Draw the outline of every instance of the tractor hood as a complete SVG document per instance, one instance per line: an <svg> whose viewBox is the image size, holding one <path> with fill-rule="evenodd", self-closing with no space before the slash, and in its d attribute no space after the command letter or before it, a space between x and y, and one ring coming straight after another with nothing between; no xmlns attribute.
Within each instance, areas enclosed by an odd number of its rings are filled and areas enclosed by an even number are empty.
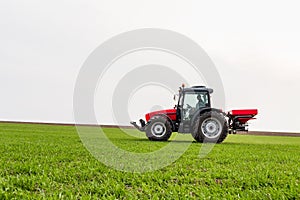
<svg viewBox="0 0 300 200"><path fill-rule="evenodd" d="M165 110L161 110L148 113L145 115L146 121L150 121L148 120L155 115L166 115L173 121L177 120L176 119L176 109L167 109Z"/></svg>

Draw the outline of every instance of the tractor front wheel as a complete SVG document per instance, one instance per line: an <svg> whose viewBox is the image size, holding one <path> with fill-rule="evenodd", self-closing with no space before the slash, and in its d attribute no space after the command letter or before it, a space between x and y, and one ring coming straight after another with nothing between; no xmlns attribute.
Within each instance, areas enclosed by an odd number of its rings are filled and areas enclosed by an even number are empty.
<svg viewBox="0 0 300 200"><path fill-rule="evenodd" d="M193 127L192 134L195 140L202 143L221 143L227 137L228 133L228 127L226 119L222 114L215 111L209 111L211 112L206 112L202 114L197 118L196 117L194 125Z"/></svg>
<svg viewBox="0 0 300 200"><path fill-rule="evenodd" d="M146 132L146 136L147 136L149 140L158 141L167 141L170 137L172 133L172 126L169 121L165 118L161 117L156 117L158 118L151 119L150 123L147 127Z"/></svg>

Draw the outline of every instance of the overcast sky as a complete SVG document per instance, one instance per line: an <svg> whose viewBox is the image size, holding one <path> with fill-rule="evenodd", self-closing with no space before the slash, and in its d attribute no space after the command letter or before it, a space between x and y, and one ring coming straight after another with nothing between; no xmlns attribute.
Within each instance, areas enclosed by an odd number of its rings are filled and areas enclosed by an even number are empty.
<svg viewBox="0 0 300 200"><path fill-rule="evenodd" d="M300 132L300 97L299 93L300 89L299 77L300 71L300 50L299 1L263 1L259 0L245 1L201 1L197 0L185 1L168 0L160 1L129 0L125 1L107 0L94 1L86 0L54 0L50 1L32 0L22 1L11 0L0 2L0 93L0 120L55 122L73 122L73 91L77 75L82 65L92 51L103 42L115 35L128 31L140 28L161 28L175 31L187 36L199 44L213 60L221 76L226 96L226 110L237 108L259 108L258 120L251 122L250 130L263 130ZM157 104L161 103L165 108L170 100L169 108L173 106L172 95L166 92L161 94L164 100L152 103ZM136 108L130 115L134 119L145 110ZM102 123L113 123L109 116ZM136 95L136 102L143 97L141 93Z"/></svg>

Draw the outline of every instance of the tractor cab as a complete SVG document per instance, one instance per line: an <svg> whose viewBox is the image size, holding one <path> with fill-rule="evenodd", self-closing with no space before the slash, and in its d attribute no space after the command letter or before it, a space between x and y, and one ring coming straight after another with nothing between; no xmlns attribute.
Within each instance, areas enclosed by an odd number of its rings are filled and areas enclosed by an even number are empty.
<svg viewBox="0 0 300 200"><path fill-rule="evenodd" d="M184 86L180 87L179 94L178 104L176 106L176 114L177 122L179 125L179 132L184 133L189 133L190 131L190 125L195 115L204 110L207 109L211 108L211 105L210 94L213 93L213 89L207 88L204 86L195 86L188 88L184 88Z"/></svg>
<svg viewBox="0 0 300 200"><path fill-rule="evenodd" d="M176 118L180 121L183 120L189 120L194 114L197 111L204 108L209 108L211 107L210 94L214 91L211 89L206 88L203 86L194 86L196 87L186 88L180 88L179 95L179 97L177 107L177 112L178 118Z"/></svg>

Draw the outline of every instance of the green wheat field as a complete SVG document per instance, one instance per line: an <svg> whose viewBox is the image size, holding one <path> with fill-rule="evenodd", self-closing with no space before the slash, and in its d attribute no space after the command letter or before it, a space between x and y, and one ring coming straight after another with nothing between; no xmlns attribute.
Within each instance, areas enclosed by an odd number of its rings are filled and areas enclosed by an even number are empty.
<svg viewBox="0 0 300 200"><path fill-rule="evenodd" d="M141 173L133 173L117 171L104 165L92 156L84 147L74 127L68 126L16 124L0 123L0 199L240 199L300 199L300 137L260 136L238 135L229 135L224 143L215 145L212 151L204 158L198 157L201 144L193 142L188 149L177 161L166 167L156 171ZM165 146L169 142L152 142L145 138L137 138L124 134L120 129L106 128L105 132L114 144L123 149L135 152L148 152ZM194 141L190 135L183 135L187 140Z"/></svg>

